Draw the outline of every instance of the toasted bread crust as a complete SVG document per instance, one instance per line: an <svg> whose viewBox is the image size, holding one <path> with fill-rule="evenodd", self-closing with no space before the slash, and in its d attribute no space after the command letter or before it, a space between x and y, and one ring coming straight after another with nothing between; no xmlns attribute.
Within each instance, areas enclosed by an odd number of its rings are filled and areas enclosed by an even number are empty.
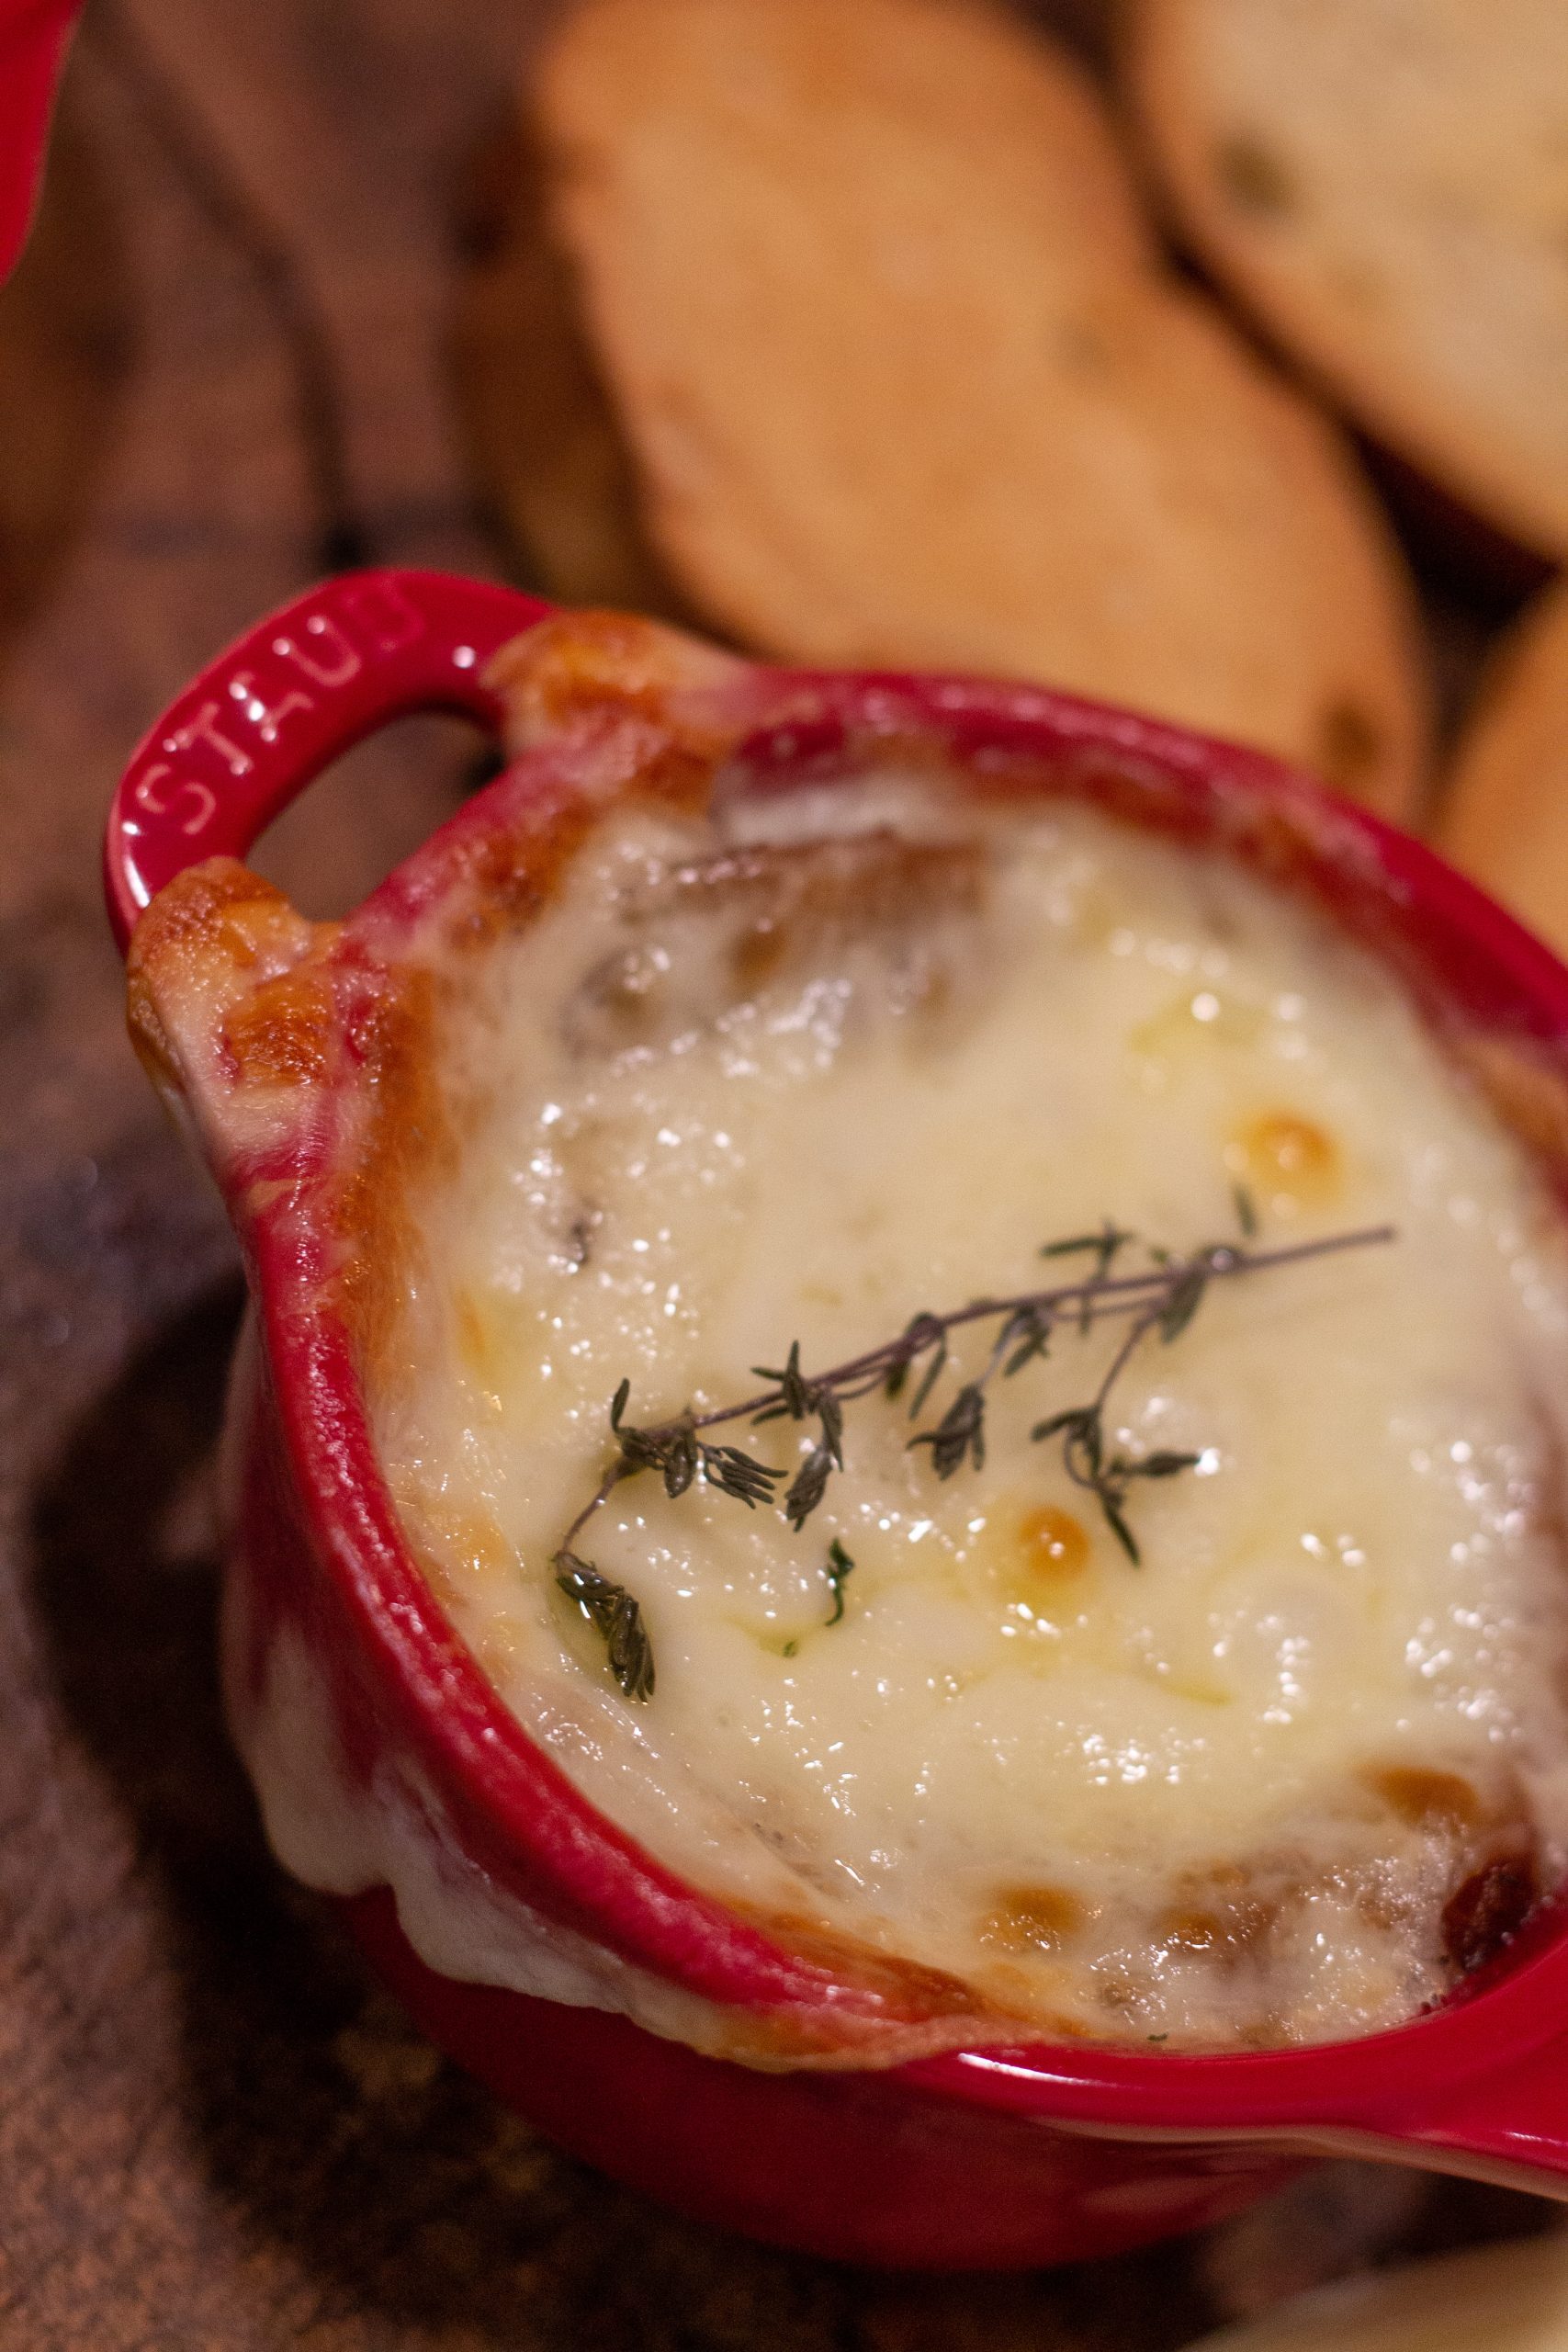
<svg viewBox="0 0 1568 2352"><path fill-rule="evenodd" d="M581 0L547 51L529 103L547 175L547 218L633 471L640 537L695 610L736 639L799 662L943 667L1026 676L1163 714L1286 754L1386 811L1409 814L1417 793L1427 721L1411 600L1393 546L1351 459L1329 429L1161 266L1095 96L1076 68L998 10L964 0Z"/></svg>
<svg viewBox="0 0 1568 2352"><path fill-rule="evenodd" d="M460 282L451 331L453 394L477 479L490 484L505 520L544 587L569 605L621 607L679 622L693 617L643 530L634 471L579 312L570 265L545 231L542 169L536 151L514 130L487 145L476 198L473 252Z"/></svg>
<svg viewBox="0 0 1568 2352"><path fill-rule="evenodd" d="M1568 310L1562 300L1562 234L1568 213L1568 151L1562 147L1562 90L1568 86L1568 17L1554 0L1346 0L1306 7L1298 0L1137 0L1129 20L1127 79L1183 229L1274 336L1382 442L1507 540L1552 560L1568 552Z"/></svg>
<svg viewBox="0 0 1568 2352"><path fill-rule="evenodd" d="M1559 951L1568 956L1568 586L1558 586L1536 604L1496 654L1473 717L1459 747L1438 831L1438 846Z"/></svg>

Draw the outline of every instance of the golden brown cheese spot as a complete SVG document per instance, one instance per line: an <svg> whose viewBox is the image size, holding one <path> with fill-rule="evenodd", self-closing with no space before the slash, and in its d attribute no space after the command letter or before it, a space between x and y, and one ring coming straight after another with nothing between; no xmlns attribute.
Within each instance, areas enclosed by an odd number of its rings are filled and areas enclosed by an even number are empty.
<svg viewBox="0 0 1568 2352"><path fill-rule="evenodd" d="M1169 1913L1161 1920L1157 1931L1160 1941L1167 1946L1189 1952L1207 1951L1221 1944L1224 1932L1218 1918L1212 1913L1193 1910Z"/></svg>
<svg viewBox="0 0 1568 2352"><path fill-rule="evenodd" d="M1047 1504L1026 1512L1019 1524L1019 1547L1028 1577L1040 1579L1045 1586L1067 1582L1080 1575L1089 1563L1092 1548L1089 1537L1079 1521L1072 1513Z"/></svg>
<svg viewBox="0 0 1568 2352"><path fill-rule="evenodd" d="M303 1086L322 1084L329 1075L330 999L317 973L289 974L264 985L228 1016L221 1028L221 1044L233 1083L244 1086Z"/></svg>
<svg viewBox="0 0 1568 2352"><path fill-rule="evenodd" d="M1273 1208L1286 1202L1296 1205L1326 1204L1341 1185L1341 1156L1334 1138L1314 1121L1287 1111L1270 1111L1250 1119L1235 1133L1225 1154L1227 1165Z"/></svg>
<svg viewBox="0 0 1568 2352"><path fill-rule="evenodd" d="M1258 1953L1280 1915L1288 1898L1279 1895L1268 1896L1246 1884L1227 1900L1174 1907L1161 1917L1155 1931L1155 1942L1168 1951L1186 1954L1204 1954L1224 1966L1235 1966Z"/></svg>
<svg viewBox="0 0 1568 2352"><path fill-rule="evenodd" d="M485 682L502 693L507 706L509 741L515 751L547 741L574 720L592 717L617 723L633 714L703 763L693 786L705 785L732 729L723 724L717 707L724 687L743 673L732 657L658 624L613 612L592 611L553 616L512 641L493 661Z"/></svg>
<svg viewBox="0 0 1568 2352"><path fill-rule="evenodd" d="M421 1569L442 1600L449 1605L463 1599L466 1589L479 1583L498 1590L515 1573L516 1555L489 1510L464 1506L416 1481L398 1480L393 1495L400 1510L425 1532L420 1546Z"/></svg>
<svg viewBox="0 0 1568 2352"><path fill-rule="evenodd" d="M1055 1951L1082 1927L1089 1915L1082 1902L1067 1890L1049 1885L1007 1889L986 1915L979 1930L979 1941L988 1949L1012 1954Z"/></svg>
<svg viewBox="0 0 1568 2352"><path fill-rule="evenodd" d="M894 2014L910 2018L946 2013L974 2017L995 2014L985 1992L941 1969L882 1951L818 1920L797 1914L762 1913L739 1902L732 1906L741 1917L750 1918L785 1951L845 1982L879 1995Z"/></svg>
<svg viewBox="0 0 1568 2352"><path fill-rule="evenodd" d="M491 1333L479 1308L468 1292L460 1290L456 1295L454 1306L458 1348L465 1365L479 1378L488 1382L494 1376L494 1352Z"/></svg>
<svg viewBox="0 0 1568 2352"><path fill-rule="evenodd" d="M158 893L137 924L128 961L133 975L151 961L166 956L178 944L189 942L209 953L220 940L241 951L244 961L253 960L258 925L277 924L299 934L301 947L308 944L311 928L291 909L282 892L232 858L216 857L186 869Z"/></svg>
<svg viewBox="0 0 1568 2352"><path fill-rule="evenodd" d="M1067 1617L1078 1618L1091 1589L1096 1548L1091 1534L1076 1515L1057 1505L1018 1505L1005 1500L969 1538L970 1575L978 1578L1017 1632L1019 1625L1046 1629Z"/></svg>
<svg viewBox="0 0 1568 2352"><path fill-rule="evenodd" d="M337 925L311 925L293 910L280 892L232 858L219 856L185 871L160 891L137 925L128 954L128 1022L133 1045L157 1084L177 1090L187 1089L196 1074L183 1067L188 1015L198 1006L216 1003L231 1012L243 1009L253 987L274 980L315 954L326 953L337 934ZM220 1047L216 1059L231 1083L232 1061ZM204 1025L204 1044L209 1050L215 1040Z"/></svg>
<svg viewBox="0 0 1568 2352"><path fill-rule="evenodd" d="M1476 1790L1461 1775L1416 1767L1374 1768L1365 1775L1368 1785L1400 1820L1409 1826L1457 1834L1473 1827L1481 1817L1482 1807Z"/></svg>

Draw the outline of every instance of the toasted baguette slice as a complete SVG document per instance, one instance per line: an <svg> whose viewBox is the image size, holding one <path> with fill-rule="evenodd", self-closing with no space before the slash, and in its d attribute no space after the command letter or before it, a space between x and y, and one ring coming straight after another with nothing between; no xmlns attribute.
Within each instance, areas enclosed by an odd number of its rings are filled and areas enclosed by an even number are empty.
<svg viewBox="0 0 1568 2352"><path fill-rule="evenodd" d="M545 230L538 156L513 132L489 141L477 162L469 195L471 255L459 281L451 326L454 400L473 473L488 487L538 584L569 605L626 608L670 620L696 622L646 537L631 462L581 320L568 264Z"/></svg>
<svg viewBox="0 0 1568 2352"><path fill-rule="evenodd" d="M588 344L630 458L640 535L694 610L742 643L807 662L942 666L1032 678L1149 709L1294 757L1383 809L1409 811L1422 766L1426 709L1405 579L1378 513L1340 442L1159 264L1098 101L1068 62L1000 11L950 0L582 0L547 48L531 98L553 232L571 268ZM619 560L627 539L582 529L577 545ZM546 470L557 498L567 477L558 429Z"/></svg>
<svg viewBox="0 0 1568 2352"><path fill-rule="evenodd" d="M1479 2246L1377 2274L1348 2278L1277 2305L1260 2316L1193 2343L1190 2352L1568 2352L1568 2241L1555 2232L1550 2236Z"/></svg>
<svg viewBox="0 0 1568 2352"><path fill-rule="evenodd" d="M1457 754L1451 782L1440 813L1437 840L1441 850L1564 956L1568 956L1568 585L1558 586L1539 601L1499 650Z"/></svg>
<svg viewBox="0 0 1568 2352"><path fill-rule="evenodd" d="M1568 8L1563 0L1134 0L1128 47L1135 101L1181 220L1213 268L1374 436L1505 537L1553 560L1568 555Z"/></svg>

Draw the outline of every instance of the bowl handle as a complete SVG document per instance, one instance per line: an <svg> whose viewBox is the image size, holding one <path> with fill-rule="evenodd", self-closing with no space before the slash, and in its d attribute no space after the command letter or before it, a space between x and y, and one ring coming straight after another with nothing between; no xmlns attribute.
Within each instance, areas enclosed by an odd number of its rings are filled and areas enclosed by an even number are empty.
<svg viewBox="0 0 1568 2352"><path fill-rule="evenodd" d="M1496 2180L1568 2202L1568 2035L1439 2089L1418 2110L1403 2112L1387 2134L1404 2160L1430 2165L1435 2169Z"/></svg>
<svg viewBox="0 0 1568 2352"><path fill-rule="evenodd" d="M139 916L155 892L184 868L214 854L244 855L265 827L334 759L389 719L419 710L446 709L471 716L493 730L502 721L501 699L484 684L488 664L500 648L553 609L546 603L511 589L432 571L385 569L345 574L314 588L244 634L194 681L142 739L117 788L108 816L104 852L105 888L110 921L122 954Z"/></svg>

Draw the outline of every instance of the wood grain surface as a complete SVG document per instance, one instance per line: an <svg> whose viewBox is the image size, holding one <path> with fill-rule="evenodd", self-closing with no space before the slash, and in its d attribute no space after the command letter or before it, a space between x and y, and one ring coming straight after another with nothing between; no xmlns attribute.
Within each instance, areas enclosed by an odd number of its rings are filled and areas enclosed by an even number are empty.
<svg viewBox="0 0 1568 2352"><path fill-rule="evenodd" d="M473 170L540 17L518 0L97 0L71 67L39 233L0 305L0 2344L6 2351L513 2346L810 2352L1156 2352L1308 2281L1410 2248L1538 2226L1547 2209L1502 2192L1337 2165L1210 2238L1055 2276L910 2283L771 2254L673 2221L555 2154L419 2041L315 1906L271 1867L218 1716L209 1464L241 1286L223 1217L164 1126L122 1037L118 973L96 896L96 833L118 764L162 704L240 628L329 564L361 559L504 569L451 420L447 325ZM410 724L354 757L277 830L263 861L315 913L347 904L468 786L479 747L458 727ZM1453 595L1434 610L1458 676L1489 616ZM1096 11L1076 0L1069 29L1093 42Z"/></svg>

